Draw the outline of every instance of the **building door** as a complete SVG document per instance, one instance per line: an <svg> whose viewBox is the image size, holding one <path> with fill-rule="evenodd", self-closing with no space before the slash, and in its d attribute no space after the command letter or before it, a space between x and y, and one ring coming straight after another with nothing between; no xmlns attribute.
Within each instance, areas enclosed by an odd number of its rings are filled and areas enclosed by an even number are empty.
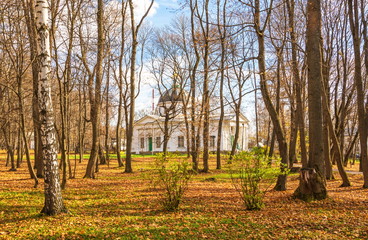
<svg viewBox="0 0 368 240"><path fill-rule="evenodd" d="M149 146L149 151L152 151L153 149L153 142L152 137L149 137L148 140L149 145L148 143Z"/></svg>

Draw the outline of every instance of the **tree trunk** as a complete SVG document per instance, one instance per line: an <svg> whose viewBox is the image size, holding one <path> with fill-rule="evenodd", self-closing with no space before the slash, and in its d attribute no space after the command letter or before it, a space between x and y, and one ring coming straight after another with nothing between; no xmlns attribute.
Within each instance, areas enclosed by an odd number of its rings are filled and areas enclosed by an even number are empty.
<svg viewBox="0 0 368 240"><path fill-rule="evenodd" d="M163 148L163 153L165 157L167 153L167 152L169 137L169 119L170 119L169 115L170 113L165 108L165 116L164 125L164 129L163 133L164 131Z"/></svg>
<svg viewBox="0 0 368 240"><path fill-rule="evenodd" d="M37 178L44 178L44 171L42 151L41 145L40 134L39 118L38 95L38 81L39 67L37 61L32 61L32 80L33 86L32 109L32 116L34 128L34 136L33 134L34 142L34 154L36 173ZM31 59L35 59L38 53L37 36L37 32L36 28L35 17L34 0L27 1L23 0L22 2L24 11L25 13L27 29L30 45L30 51Z"/></svg>
<svg viewBox="0 0 368 240"><path fill-rule="evenodd" d="M134 127L135 95L135 73L136 55L138 43L137 38L137 31L136 24L134 18L134 8L133 1L129 0L129 5L131 17L132 44L131 54L130 79L130 96L129 117L128 119L129 121L127 125L126 134L127 141L126 146L126 156L125 173L129 173L133 172L132 167L132 143Z"/></svg>
<svg viewBox="0 0 368 240"><path fill-rule="evenodd" d="M315 168L302 168L300 171L300 182L299 186L295 192L295 196L300 199L308 202L316 200L321 200L325 199L327 194L326 189L324 182L324 176L323 176L318 172L317 172Z"/></svg>
<svg viewBox="0 0 368 240"><path fill-rule="evenodd" d="M205 18L204 22L205 26L203 26L203 19L200 19L201 23L202 31L204 39L204 55L203 59L204 63L204 71L203 92L202 112L203 114L203 172L207 173L209 170L209 129L210 101L209 78L209 44L210 46L209 39L209 13L208 8L209 0L205 0L204 3L205 4L204 8Z"/></svg>
<svg viewBox="0 0 368 240"><path fill-rule="evenodd" d="M320 0L308 0L307 5L307 23L306 38L307 36L306 48L308 72L308 96L309 130L309 159L308 164L309 168L302 168L300 175L300 181L298 189L294 193L296 197L306 201L326 199L327 195L325 176L325 166L323 156L323 141L322 118L322 75L321 36L321 11Z"/></svg>
<svg viewBox="0 0 368 240"><path fill-rule="evenodd" d="M34 187L36 188L38 185L38 179L36 174L32 166L30 155L27 138L26 136L25 121L24 112L23 95L22 86L23 80L21 76L19 76L18 79L18 102L19 106L20 122L20 130L21 136L23 140L25 151L28 169L30 174L30 178L34 179L35 183Z"/></svg>
<svg viewBox="0 0 368 240"><path fill-rule="evenodd" d="M239 102L237 103L235 103L236 122L235 131L234 139L232 145L232 147L229 159L230 161L234 158L233 157L235 154L238 143L239 136L240 120L240 111L241 97L239 97Z"/></svg>
<svg viewBox="0 0 368 240"><path fill-rule="evenodd" d="M271 138L270 140L269 135L269 134L271 126L271 121L269 121L268 132L267 137L268 135L266 147L267 146L269 145L269 151L267 154L267 149L265 149L265 155L269 155L267 156L271 159L272 158L274 154L275 142L275 133L274 129L272 129ZM267 143L270 142L269 144Z"/></svg>
<svg viewBox="0 0 368 240"><path fill-rule="evenodd" d="M123 166L123 162L121 156L121 129L122 111L122 97L120 87L119 89L119 98L118 111L118 115L116 129L116 150L118 165L118 167L122 167Z"/></svg>
<svg viewBox="0 0 368 240"><path fill-rule="evenodd" d="M224 85L225 70L226 52L227 48L226 47L225 39L227 35L226 27L226 17L225 15L226 11L227 1L224 2L222 11L223 21L221 25L220 18L221 14L220 13L220 1L218 1L217 4L218 13L217 14L218 27L218 31L220 35L221 47L220 73L219 91L220 105L220 113L218 125L217 139L216 150L216 169L221 169L221 149L222 133L222 129L224 117L224 93L223 95Z"/></svg>
<svg viewBox="0 0 368 240"><path fill-rule="evenodd" d="M365 105L365 93L362 80L361 57L360 51L361 47L360 45L361 39L360 40L359 20L359 16L358 5L357 0L349 0L348 2L349 14L350 26L353 38L354 58L355 67L354 74L354 81L357 94L358 120L358 127L360 143L360 159L362 166L364 183L363 184L363 188L368 188L368 167L367 144L367 119Z"/></svg>
<svg viewBox="0 0 368 240"><path fill-rule="evenodd" d="M134 7L133 0L128 0L130 11L131 26L132 42L130 64L130 89L129 96L130 102L129 109L129 113L126 132L126 158L125 173L129 173L133 172L132 167L132 143L134 127L135 111L136 85L135 81L136 81L135 77L136 57L137 50L138 44L138 33L143 21L147 16L152 6L154 1L152 0L149 6L144 14L140 20L138 24L136 24L134 16Z"/></svg>
<svg viewBox="0 0 368 240"><path fill-rule="evenodd" d="M96 75L94 91L95 92L94 97L90 96L90 100L92 104L91 107L92 136L92 147L90 157L87 166L86 172L84 178L95 178L95 168L97 161L100 142L100 126L101 104L101 87L102 83L103 71L102 67L104 55L104 5L103 0L98 0L97 20L98 28L97 58L96 67Z"/></svg>
<svg viewBox="0 0 368 240"><path fill-rule="evenodd" d="M40 67L39 74L38 89L39 93L38 97L40 110L39 114L40 118L40 130L41 136L45 170L45 180L44 184L45 196L45 201L42 213L49 215L56 215L67 210L63 203L63 197L62 199L59 173L57 155L56 139L54 125L54 117L51 94L50 63L51 65L48 25L48 12L49 6L46 0L38 0L36 6L36 10L37 16L36 20L39 39L39 49L38 62Z"/></svg>
<svg viewBox="0 0 368 240"><path fill-rule="evenodd" d="M278 114L270 98L267 83L266 74L265 53L264 30L260 26L260 5L259 0L255 0L255 13L254 17L255 29L257 35L258 45L258 60L260 80L260 86L263 99L267 110L271 118L276 136L278 142L282 165L281 166L282 172L288 167L289 158L287 142L286 143L285 135L281 126L281 122ZM282 173L283 174L279 176L276 185L274 189L280 191L286 190L286 175ZM268 10L272 9L272 5ZM268 22L265 23L265 27ZM267 13L270 14L270 12Z"/></svg>
<svg viewBox="0 0 368 240"><path fill-rule="evenodd" d="M323 92L323 101L322 99L323 105L323 141L324 157L326 173L326 179L331 180L329 179L334 179L333 174L333 168L331 159L330 144L330 136L332 137L335 133L330 131L329 127L329 121L332 121L330 117L329 106L330 103L329 98L329 91L330 91L328 83L328 76L326 68L328 67L324 66L323 69L323 79L324 83L323 85L324 89L322 90ZM335 156L338 153L336 152ZM326 64L328 63L323 63Z"/></svg>
<svg viewBox="0 0 368 240"><path fill-rule="evenodd" d="M192 41L194 45L193 46L195 53L195 61L194 65L191 70L190 79L191 107L190 111L191 119L191 149L192 163L192 167L195 172L198 172L198 162L199 140L196 134L196 128L199 133L200 129L200 125L196 116L196 74L198 66L199 66L200 58L198 47L198 41L196 36L195 19L194 20L195 14L194 12L197 6L193 1L194 0L190 0L191 18L190 16L191 22L191 33Z"/></svg>
<svg viewBox="0 0 368 240"><path fill-rule="evenodd" d="M326 121L327 127L327 131L331 136L331 137L333 144L334 154L338 168L339 173L343 181L341 187L346 187L351 186L351 185L345 170L343 166L343 156L342 152L340 148L340 144L337 137L334 129L332 120L328 105L328 100L327 96L326 89L327 88L323 87L322 92L322 100L324 111L324 121ZM324 151L329 151L329 149L324 149ZM331 164L331 162L330 162L326 164ZM327 159L324 160L327 161Z"/></svg>
<svg viewBox="0 0 368 240"><path fill-rule="evenodd" d="M122 118L123 95L123 58L125 50L125 37L126 17L126 13L128 4L127 3L123 1L122 3L121 10L121 15L122 19L121 26L121 42L119 60L119 73L117 81L117 83L119 90L118 116L117 120L116 131L116 152L117 156L118 166L121 167L124 165L121 156L121 130L123 116Z"/></svg>
<svg viewBox="0 0 368 240"><path fill-rule="evenodd" d="M86 125L86 121L85 121L87 113L86 104L85 106L86 100L85 91L84 86L86 85L85 82L85 78L83 78L83 83L81 84L83 89L82 90L80 86L78 89L78 108L79 112L78 121L78 147L74 150L78 151L79 157L79 164L80 162L81 164L84 159L84 140ZM83 90L83 95L82 93Z"/></svg>
<svg viewBox="0 0 368 240"><path fill-rule="evenodd" d="M17 138L17 153L16 168L20 168L23 156L23 143L21 135L21 131L19 128Z"/></svg>
<svg viewBox="0 0 368 240"><path fill-rule="evenodd" d="M106 150L105 157L105 162L100 164L109 164L110 159L109 158L109 152L110 148L109 143L109 139L110 119L110 112L109 114L110 106L109 98L110 80L110 63L108 63L107 75L106 88L106 98L105 125L105 152Z"/></svg>
<svg viewBox="0 0 368 240"><path fill-rule="evenodd" d="M5 123L5 126L2 127L3 135L4 138L7 151L8 159L10 159L11 169L10 167L9 171L14 171L18 170L16 168L15 162L14 149L11 143L10 137L10 132L8 132L9 128L11 127L9 122ZM6 167L8 165L7 163Z"/></svg>
<svg viewBox="0 0 368 240"><path fill-rule="evenodd" d="M288 0L286 2L287 6L289 23L290 37L291 41L292 61L292 72L294 80L295 85L296 107L296 124L299 132L300 138L301 158L302 166L305 167L307 166L307 156L305 140L305 134L304 117L302 99L302 82L299 74L299 70L297 58L297 49L298 49L296 36L295 31L294 16L295 2Z"/></svg>

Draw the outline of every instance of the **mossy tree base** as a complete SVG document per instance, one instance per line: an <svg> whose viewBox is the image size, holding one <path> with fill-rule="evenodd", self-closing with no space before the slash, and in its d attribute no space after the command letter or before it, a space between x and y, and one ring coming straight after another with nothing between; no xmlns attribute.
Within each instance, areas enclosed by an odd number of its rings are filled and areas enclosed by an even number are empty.
<svg viewBox="0 0 368 240"><path fill-rule="evenodd" d="M316 200L322 200L326 198L327 198L327 192L325 183L320 173L313 168L302 168L300 171L300 181L299 186L294 193L295 197L304 201L308 202Z"/></svg>

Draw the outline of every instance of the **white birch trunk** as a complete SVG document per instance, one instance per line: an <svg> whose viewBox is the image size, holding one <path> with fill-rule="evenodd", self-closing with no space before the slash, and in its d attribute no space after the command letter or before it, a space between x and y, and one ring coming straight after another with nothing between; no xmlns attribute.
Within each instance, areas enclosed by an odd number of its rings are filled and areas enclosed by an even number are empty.
<svg viewBox="0 0 368 240"><path fill-rule="evenodd" d="M54 118L51 94L50 65L51 61L50 54L49 29L48 23L49 7L47 0L37 0L36 5L36 24L38 36L37 40L38 44L38 52L39 75L38 84L38 96L39 108L41 141L42 145L45 177L44 186L45 200L42 212L48 215L55 215L66 211L63 202L61 191L57 156L56 135L54 127Z"/></svg>

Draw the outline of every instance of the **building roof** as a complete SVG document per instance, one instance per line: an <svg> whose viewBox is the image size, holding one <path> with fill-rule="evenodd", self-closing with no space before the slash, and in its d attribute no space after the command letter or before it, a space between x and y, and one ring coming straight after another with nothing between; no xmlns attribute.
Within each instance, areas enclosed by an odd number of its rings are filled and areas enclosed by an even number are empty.
<svg viewBox="0 0 368 240"><path fill-rule="evenodd" d="M184 90L181 89L175 86L174 87L169 89L162 94L161 95L159 99L158 103L171 102L182 102L184 101L184 97L185 95Z"/></svg>

